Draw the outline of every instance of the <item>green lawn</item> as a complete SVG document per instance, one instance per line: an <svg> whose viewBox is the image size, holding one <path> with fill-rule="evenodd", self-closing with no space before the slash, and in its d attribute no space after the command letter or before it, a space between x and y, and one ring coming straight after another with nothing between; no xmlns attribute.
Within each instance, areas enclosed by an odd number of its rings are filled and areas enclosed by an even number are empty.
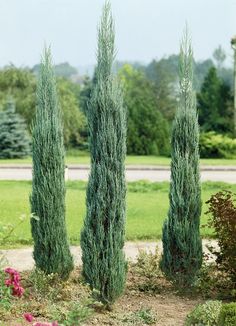
<svg viewBox="0 0 236 326"><path fill-rule="evenodd" d="M168 192L169 184L166 182L158 183L138 182L128 183L127 204L127 225L126 240L153 240L161 237L161 233L163 221L167 213L168 207ZM28 199L31 188L31 183L26 181L0 181L0 201L1 223L5 224L10 223L15 225L19 220L18 218L23 214L29 215L29 203ZM67 196L66 200L67 208L67 220L69 236L72 243L78 244L83 219L85 215L85 193L86 183L74 181L67 183ZM26 244L30 244L31 242L29 219L26 219L21 226L15 230L13 245ZM202 191L203 203L214 193L222 189L230 189L236 192L236 185L231 185L220 183L212 183L208 182L203 184ZM208 229L202 229L202 236L207 237L212 236L212 231ZM205 225L206 219L204 213L207 209L204 203L203 207L202 222Z"/></svg>
<svg viewBox="0 0 236 326"><path fill-rule="evenodd" d="M161 156L137 156L129 155L126 159L126 164L129 165L170 165L170 158ZM75 150L69 150L66 156L66 164L89 164L90 160L88 152L81 151ZM212 165L214 166L219 165L236 165L236 159L201 159L201 165ZM8 164L31 163L32 159L30 157L23 159L0 159L0 164Z"/></svg>

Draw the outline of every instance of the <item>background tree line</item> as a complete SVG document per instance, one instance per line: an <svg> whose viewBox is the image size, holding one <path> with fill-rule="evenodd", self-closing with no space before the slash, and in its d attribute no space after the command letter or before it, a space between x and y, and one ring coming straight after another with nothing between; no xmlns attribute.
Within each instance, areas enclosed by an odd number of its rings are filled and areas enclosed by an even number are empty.
<svg viewBox="0 0 236 326"><path fill-rule="evenodd" d="M128 128L127 141L127 154L146 155L170 155L170 128L178 103L178 55L172 55L158 60L154 60L147 65L136 63L116 62L113 68L118 74L123 84L124 94L124 101L127 111ZM225 68L224 63L226 56L222 48L218 47L213 54L213 58L193 63L195 74L194 85L197 92L197 104L201 134L200 145L202 156L226 157L228 151L226 147L230 147L230 153L236 154L236 144L233 138L233 71L229 68ZM88 135L86 114L87 106L96 77L96 72L91 76L78 74L78 70L67 63L63 63L55 66L60 102L62 108L64 128L64 140L66 148L88 149ZM9 96L14 99L17 113L24 118L29 132L31 135L31 127L35 111L36 101L35 97L36 77L39 72L39 64L31 68L19 68L12 65L0 69L0 110L4 112ZM220 152L217 148L224 142L224 147Z"/></svg>

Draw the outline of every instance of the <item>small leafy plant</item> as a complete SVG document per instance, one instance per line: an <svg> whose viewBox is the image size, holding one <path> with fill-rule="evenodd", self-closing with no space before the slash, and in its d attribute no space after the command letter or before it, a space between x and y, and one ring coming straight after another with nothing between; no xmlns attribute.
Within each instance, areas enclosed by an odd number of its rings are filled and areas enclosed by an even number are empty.
<svg viewBox="0 0 236 326"><path fill-rule="evenodd" d="M5 309L9 309L10 305L11 307L12 293L11 288L5 284L6 276L6 274L2 271L0 271L0 304L1 308Z"/></svg>
<svg viewBox="0 0 236 326"><path fill-rule="evenodd" d="M140 291L147 292L154 292L159 291L159 289L158 280L162 277L162 273L159 267L160 256L159 253L158 248L157 246L154 253L150 252L147 252L144 250L139 251L139 253L137 257L137 261L133 264L132 265L132 272L137 275L140 282L138 283L138 287Z"/></svg>
<svg viewBox="0 0 236 326"><path fill-rule="evenodd" d="M197 305L190 314L189 313L186 319L185 326L216 326L218 325L218 321L221 310L222 305L221 301L212 301L210 300L206 302L207 303Z"/></svg>
<svg viewBox="0 0 236 326"><path fill-rule="evenodd" d="M122 324L139 326L144 325L153 325L156 323L157 319L156 315L153 312L150 308L141 308L141 309L131 313L126 314L125 317L122 318Z"/></svg>
<svg viewBox="0 0 236 326"><path fill-rule="evenodd" d="M231 326L236 325L236 302L232 302L234 303L225 304L223 305L220 313L218 325L216 326Z"/></svg>
<svg viewBox="0 0 236 326"><path fill-rule="evenodd" d="M52 301L56 299L61 289L62 285L61 281L58 276L57 274L51 274L47 275L42 271L38 269L34 269L36 270L32 271L29 277L28 281L31 288L31 290L37 300L43 300L46 298Z"/></svg>
<svg viewBox="0 0 236 326"><path fill-rule="evenodd" d="M155 323L157 319L156 320L156 315L154 314L150 308L146 309L140 309L140 310L136 312L137 317L141 319L145 324L150 325L155 324Z"/></svg>
<svg viewBox="0 0 236 326"><path fill-rule="evenodd" d="M93 310L86 304L82 304L78 302L79 303L73 303L73 304L70 311L67 314L66 320L63 323L63 325L68 326L77 326L82 325L82 323L88 319L92 314Z"/></svg>

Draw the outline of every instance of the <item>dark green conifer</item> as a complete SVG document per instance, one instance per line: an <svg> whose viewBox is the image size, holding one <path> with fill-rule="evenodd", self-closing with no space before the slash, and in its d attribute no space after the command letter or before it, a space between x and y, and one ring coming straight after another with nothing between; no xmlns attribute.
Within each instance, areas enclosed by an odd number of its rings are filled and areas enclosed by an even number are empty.
<svg viewBox="0 0 236 326"><path fill-rule="evenodd" d="M171 178L169 198L170 202L168 217L164 223L162 240L163 242L163 254L161 262L161 267L166 276L171 280L180 285L187 285L192 284L197 273L201 266L202 260L202 246L199 228L201 211L201 193L199 171L199 129L197 117L195 93L194 93L192 84L193 76L192 64L193 58L191 44L186 30L181 46L180 55L180 97L172 132L171 153Z"/></svg>
<svg viewBox="0 0 236 326"><path fill-rule="evenodd" d="M103 12L98 34L98 45L96 75L96 81L92 91L92 95L87 114L90 134L91 164L91 169L87 191L87 212L81 236L81 240L83 267L83 274L85 279L95 291L99 300L108 305L114 302L116 298L120 296L124 288L126 273L126 264L123 251L124 241L125 217L125 198L126 194L125 175L125 168L124 164L126 149L126 117L122 99L122 92L117 80L112 74L112 66L114 59L114 26L110 8L110 4L106 2Z"/></svg>
<svg viewBox="0 0 236 326"><path fill-rule="evenodd" d="M6 108L0 112L0 158L6 158L4 159L13 158L22 158L28 156L30 153L30 139L27 130L25 122L21 116L15 112L15 104L12 98L9 97L6 104Z"/></svg>
<svg viewBox="0 0 236 326"><path fill-rule="evenodd" d="M65 203L64 156L63 133L60 108L57 96L56 83L52 66L50 49L45 49L41 64L37 88L37 104L36 115L33 128L33 138L32 142L33 148L33 177L31 201L31 210L38 219L31 219L32 233L34 244L34 250L33 255L36 263L36 267L48 274L53 273L57 273L65 280L73 268L73 261L70 252L67 237L65 218Z"/></svg>

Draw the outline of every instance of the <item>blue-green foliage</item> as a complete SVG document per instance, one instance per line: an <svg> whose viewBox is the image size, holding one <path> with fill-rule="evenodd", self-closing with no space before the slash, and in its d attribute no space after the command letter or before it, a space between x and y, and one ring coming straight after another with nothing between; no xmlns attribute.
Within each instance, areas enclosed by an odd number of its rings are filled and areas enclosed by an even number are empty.
<svg viewBox="0 0 236 326"><path fill-rule="evenodd" d="M99 299L106 304L111 304L122 292L124 287L126 275L126 264L123 251L124 241L125 215L125 200L126 192L124 163L126 148L126 117L122 99L122 92L118 82L112 74L112 66L114 59L114 26L109 3L105 4L98 33L98 43L96 75L96 79L87 113L90 136L91 162L91 171L88 184L87 193L87 212L81 236L81 240L83 267L83 274L86 281L96 293Z"/></svg>
<svg viewBox="0 0 236 326"><path fill-rule="evenodd" d="M186 32L181 45L180 60L180 98L178 107L173 125L171 147L171 178L169 198L170 202L168 217L165 221L163 228L163 254L161 262L161 267L166 276L171 280L177 284L186 286L192 283L202 263L202 246L199 229L201 210L201 194L199 170L199 150L198 146L199 140L199 130L197 118L195 95L192 86L193 73L192 68L192 49Z"/></svg>
<svg viewBox="0 0 236 326"><path fill-rule="evenodd" d="M20 115L15 112L15 104L13 100L9 98L6 104L6 109L0 112L0 158L22 158L28 156L30 153L30 139L28 133L26 129L26 125L23 119Z"/></svg>
<svg viewBox="0 0 236 326"><path fill-rule="evenodd" d="M70 272L73 268L73 262L68 245L65 218L65 203L64 156L63 133L60 108L57 97L56 84L54 74L52 67L50 50L45 50L41 65L40 73L37 88L37 103L36 116L33 129L33 174L31 204L31 211L38 219L31 219L32 233L34 241L34 256L36 267L48 274L53 273L57 273L63 278L67 278Z"/></svg>

